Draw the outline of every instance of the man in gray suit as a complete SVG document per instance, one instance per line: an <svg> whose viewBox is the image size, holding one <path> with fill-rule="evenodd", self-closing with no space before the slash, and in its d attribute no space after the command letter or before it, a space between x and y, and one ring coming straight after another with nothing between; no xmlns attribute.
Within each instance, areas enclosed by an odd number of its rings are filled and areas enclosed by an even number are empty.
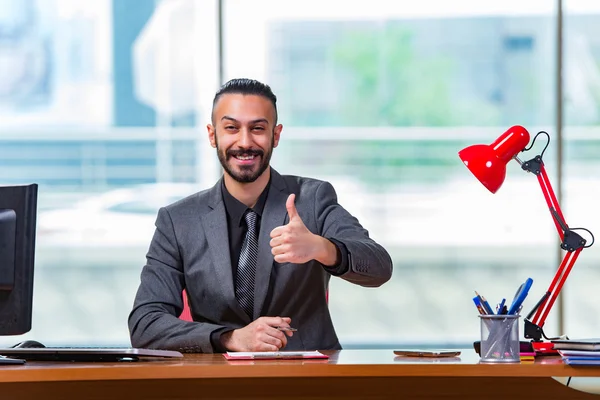
<svg viewBox="0 0 600 400"><path fill-rule="evenodd" d="M128 322L133 347L171 349L187 352L306 350L341 349L328 308L328 283L332 275L365 287L378 287L390 279L392 272L392 261L385 249L370 238L357 219L338 204L334 188L327 182L308 178L279 175L269 164L273 148L277 147L283 127L277 123L276 97L267 85L250 79L235 79L225 84L216 94L213 104L212 123L207 126L209 139L224 169L223 177L212 187L160 209L156 221L156 229L147 254L147 262L141 273L141 281ZM183 308L182 292L185 288L194 322L184 321L178 318Z"/></svg>

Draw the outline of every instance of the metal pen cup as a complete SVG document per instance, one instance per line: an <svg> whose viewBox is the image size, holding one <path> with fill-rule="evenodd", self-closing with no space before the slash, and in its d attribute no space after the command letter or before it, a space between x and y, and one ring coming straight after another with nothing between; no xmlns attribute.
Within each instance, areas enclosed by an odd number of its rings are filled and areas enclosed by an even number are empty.
<svg viewBox="0 0 600 400"><path fill-rule="evenodd" d="M480 319L481 339L480 358L480 362L491 363L520 363L519 322L520 315L479 315Z"/></svg>

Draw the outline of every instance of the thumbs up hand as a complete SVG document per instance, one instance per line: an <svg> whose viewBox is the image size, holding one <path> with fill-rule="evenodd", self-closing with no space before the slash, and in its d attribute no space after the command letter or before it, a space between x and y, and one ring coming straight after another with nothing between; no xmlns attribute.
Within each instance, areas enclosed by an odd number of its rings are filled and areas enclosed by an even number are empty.
<svg viewBox="0 0 600 400"><path fill-rule="evenodd" d="M305 263L312 260L316 260L326 265L334 265L337 254L337 250L334 244L326 239L309 231L299 215L295 205L295 194L290 194L286 202L286 207L289 216L289 220L288 224L273 229L270 235L271 239L270 244L275 261L281 263L289 262L299 264Z"/></svg>
<svg viewBox="0 0 600 400"><path fill-rule="evenodd" d="M302 223L302 221L299 215L295 206L295 194L290 194L286 202L286 208L288 212L289 218L290 220L288 224L292 222L293 219L296 223L298 221Z"/></svg>

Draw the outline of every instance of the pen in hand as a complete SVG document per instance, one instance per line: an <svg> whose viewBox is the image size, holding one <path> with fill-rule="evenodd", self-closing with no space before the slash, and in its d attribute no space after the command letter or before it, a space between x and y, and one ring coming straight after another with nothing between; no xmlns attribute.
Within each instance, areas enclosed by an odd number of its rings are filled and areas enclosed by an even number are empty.
<svg viewBox="0 0 600 400"><path fill-rule="evenodd" d="M297 330L296 328L281 326L274 327L281 331L285 331L296 332Z"/></svg>

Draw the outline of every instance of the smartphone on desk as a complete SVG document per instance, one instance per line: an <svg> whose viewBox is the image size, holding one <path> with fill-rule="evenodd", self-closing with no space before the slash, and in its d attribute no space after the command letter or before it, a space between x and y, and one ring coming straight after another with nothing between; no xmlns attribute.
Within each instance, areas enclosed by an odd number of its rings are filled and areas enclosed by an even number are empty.
<svg viewBox="0 0 600 400"><path fill-rule="evenodd" d="M429 350L409 349L403 350L394 350L394 354L401 356L412 357L456 357L460 355L462 351L452 350L439 350L433 349Z"/></svg>

